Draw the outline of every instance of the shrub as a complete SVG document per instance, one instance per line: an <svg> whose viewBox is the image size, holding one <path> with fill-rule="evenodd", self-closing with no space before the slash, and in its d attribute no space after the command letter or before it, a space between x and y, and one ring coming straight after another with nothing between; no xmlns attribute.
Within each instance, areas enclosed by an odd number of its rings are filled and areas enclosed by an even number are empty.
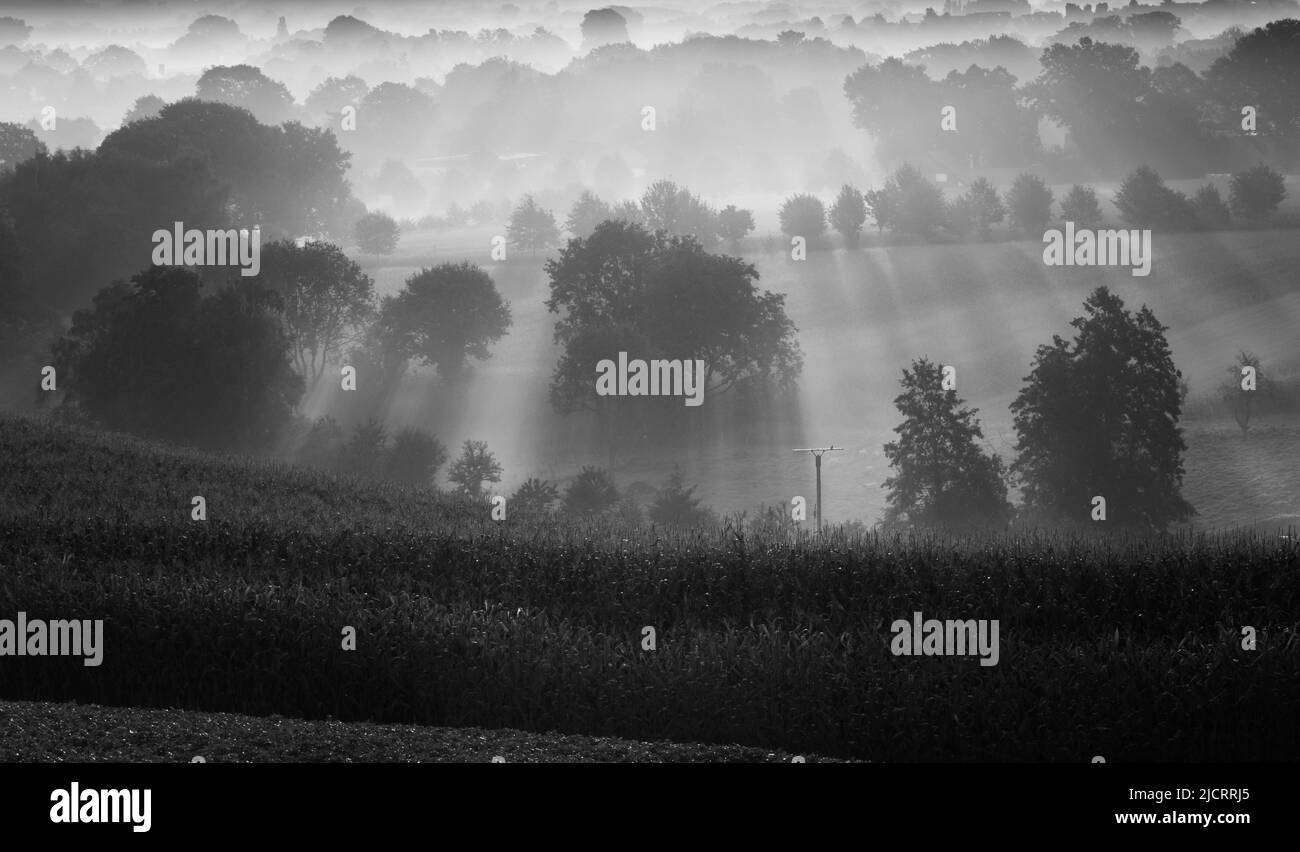
<svg viewBox="0 0 1300 852"><path fill-rule="evenodd" d="M1255 167L1233 175L1230 186L1229 203L1233 212L1253 221L1265 219L1274 213L1286 195L1283 176L1275 170L1262 163Z"/></svg>

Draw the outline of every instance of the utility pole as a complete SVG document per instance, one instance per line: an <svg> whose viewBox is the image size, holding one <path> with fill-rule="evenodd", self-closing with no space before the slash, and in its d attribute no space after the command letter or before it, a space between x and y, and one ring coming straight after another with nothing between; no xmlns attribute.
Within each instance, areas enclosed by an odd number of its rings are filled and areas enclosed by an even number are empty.
<svg viewBox="0 0 1300 852"><path fill-rule="evenodd" d="M821 530L821 477L822 455L827 452L844 450L842 448L838 448L833 445L823 448L795 448L793 452L808 452L812 454L815 460L816 478L816 523L818 534Z"/></svg>

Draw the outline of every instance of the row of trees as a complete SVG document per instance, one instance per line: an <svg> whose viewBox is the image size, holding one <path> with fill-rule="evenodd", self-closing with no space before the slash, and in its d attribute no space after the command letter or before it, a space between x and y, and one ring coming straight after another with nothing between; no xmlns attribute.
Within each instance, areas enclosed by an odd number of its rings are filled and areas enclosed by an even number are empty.
<svg viewBox="0 0 1300 852"><path fill-rule="evenodd" d="M600 223L610 220L618 220L641 227L648 231L663 231L671 235L691 237L705 249L711 249L723 242L734 249L754 227L752 212L730 205L718 210L684 187L670 180L659 180L649 186L637 201L626 200L613 205L606 202L590 191L584 191L572 206L564 224L564 230L574 237L588 238ZM539 207L532 195L526 195L513 211L507 231L509 242L532 252L555 245L560 240L560 230L553 212Z"/></svg>
<svg viewBox="0 0 1300 852"><path fill-rule="evenodd" d="M1268 141L1294 159L1300 140L1300 107L1289 94L1300 81L1300 62L1294 49L1300 21L1286 18L1244 34L1202 76L1180 63L1153 69L1141 65L1139 51L1132 46L1096 41L1086 36L1073 43L1054 43L1041 52L1039 76L1023 85L1001 66L991 70L973 65L935 82L922 67L894 58L860 68L843 83L857 125L877 137L877 152L886 163L897 163L927 151L960 167L1017 167L1042 159L1037 121L1043 116L1067 128L1070 150L1087 166L1111 170L1147 161L1173 173L1198 175L1223 169L1223 164ZM1253 109L1253 122L1243 127L1243 107ZM949 106L948 122L940 120Z"/></svg>
<svg viewBox="0 0 1300 852"><path fill-rule="evenodd" d="M787 198L778 211L782 230L787 236L801 236L810 241L821 239L829 226L840 233L849 246L857 245L869 214L880 232L927 237L943 232L957 235L978 234L986 239L992 226L1007 220L1011 229L1032 237L1040 233L1052 219L1054 193L1037 174L1020 173L1003 196L985 177L973 180L962 194L948 201L940 187L926 178L916 167L906 163L893 171L881 189L862 192L846 183L829 209L815 195L799 194ZM1144 165L1126 176L1113 201L1123 220L1129 225L1174 230L1225 228L1234 216L1252 223L1262 222L1274 213L1286 195L1283 176L1265 164L1232 175L1227 203L1213 184L1204 184L1192 198L1167 186L1156 171ZM1105 219L1096 190L1076 183L1060 202L1060 217L1084 228L1099 225Z"/></svg>
<svg viewBox="0 0 1300 852"><path fill-rule="evenodd" d="M1134 315L1106 287L1099 287L1084 303L1085 315L1071 321L1076 333L1072 341L1055 334L1051 343L1039 347L1023 388L1011 406L1017 438L1014 461L1008 465L995 453L980 446L983 437L976 410L965 406L951 385L944 387L942 368L922 357L903 373L902 392L894 402L905 419L895 430L899 437L884 447L894 473L883 485L888 489L886 522L925 525L1003 524L1013 517L1007 486L1019 483L1024 501L1018 514L1031 522L1097 522L1098 497L1104 499L1105 522L1112 525L1160 530L1196 511L1181 495L1185 444L1179 422L1184 393L1162 326L1145 305Z"/></svg>

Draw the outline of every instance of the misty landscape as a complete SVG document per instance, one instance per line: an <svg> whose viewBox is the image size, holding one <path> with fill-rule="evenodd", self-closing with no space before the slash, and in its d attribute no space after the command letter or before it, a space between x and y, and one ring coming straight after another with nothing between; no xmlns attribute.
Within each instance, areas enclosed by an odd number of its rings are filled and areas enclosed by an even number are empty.
<svg viewBox="0 0 1300 852"><path fill-rule="evenodd" d="M1003 0L681 3L597 7L569 2L196 3L103 1L0 5L0 761L780 761L1270 761L1300 755L1300 1L1090 4Z"/></svg>

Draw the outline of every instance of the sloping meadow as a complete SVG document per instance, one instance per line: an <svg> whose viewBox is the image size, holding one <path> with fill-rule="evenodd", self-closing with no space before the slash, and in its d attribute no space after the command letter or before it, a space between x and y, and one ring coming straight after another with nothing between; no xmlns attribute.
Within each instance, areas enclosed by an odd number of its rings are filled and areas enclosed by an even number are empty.
<svg viewBox="0 0 1300 852"><path fill-rule="evenodd" d="M1296 760L1300 756L1300 550L1293 539L1257 536L1110 541L1048 534L912 539L830 534L821 539L755 533L738 523L690 535L572 521L490 520L489 509L422 492L329 477L277 464L200 454L23 419L0 419L0 618L104 619L103 664L92 668L75 657L0 657L0 697L350 720L485 727L744 745L871 760ZM890 624L916 612L927 618L998 620L998 664L984 667L977 656L894 656ZM208 521L191 520L191 497L206 500ZM1242 646L1244 627L1254 628L1254 650ZM355 629L355 650L345 650L348 626Z"/></svg>

